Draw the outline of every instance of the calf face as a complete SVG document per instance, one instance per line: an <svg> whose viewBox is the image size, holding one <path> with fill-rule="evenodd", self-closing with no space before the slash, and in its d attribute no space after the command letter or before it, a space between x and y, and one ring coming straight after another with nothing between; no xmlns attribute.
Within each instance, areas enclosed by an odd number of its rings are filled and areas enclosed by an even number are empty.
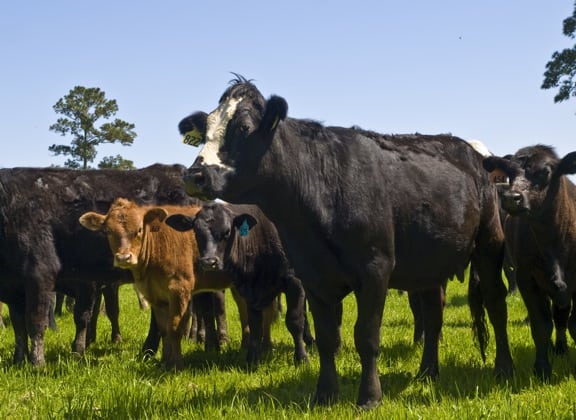
<svg viewBox="0 0 576 420"><path fill-rule="evenodd" d="M487 171L492 172L498 169L504 171L509 179L509 186L501 190L501 200L503 209L512 215L527 213L535 216L549 200L553 199L557 193L559 180L562 175L572 174L576 173L576 152L570 153L560 160L551 147L540 145L522 148L512 156L502 157L491 156L484 159L483 164Z"/></svg>
<svg viewBox="0 0 576 420"><path fill-rule="evenodd" d="M172 215L166 219L166 223L173 228L179 231L194 230L200 253L200 264L203 269L208 270L225 270L224 262L236 235L244 236L257 222L251 215L247 214L235 215L225 206L214 203L204 205L202 209L194 217L178 214Z"/></svg>
<svg viewBox="0 0 576 420"><path fill-rule="evenodd" d="M86 228L93 231L104 231L107 236L110 247L114 257L114 266L123 269L132 269L138 266L139 262L138 258L142 250L144 230L144 225L155 219L163 220L166 216L166 212L160 208L154 208L146 210L136 205L131 201L119 198L111 206L107 214L105 215L93 212L87 212L80 217L79 222Z"/></svg>

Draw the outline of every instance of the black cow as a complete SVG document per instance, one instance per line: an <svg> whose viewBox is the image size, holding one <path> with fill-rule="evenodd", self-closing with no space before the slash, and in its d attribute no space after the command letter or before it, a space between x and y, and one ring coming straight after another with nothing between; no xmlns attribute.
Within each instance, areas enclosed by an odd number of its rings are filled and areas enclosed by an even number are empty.
<svg viewBox="0 0 576 420"><path fill-rule="evenodd" d="M506 242L516 270L516 281L528 311L532 335L536 349L534 368L536 374L546 379L551 376L551 366L548 356L551 345L551 337L554 323L557 336L556 351L562 353L566 351L566 321L571 335L576 341L576 310L574 306L576 295L576 187L565 175L576 173L576 151L560 159L551 147L542 145L521 148L514 155L505 157L489 157L484 160L484 166L490 173L499 170L506 174L510 185L500 193L502 206L510 216L506 220L505 228Z"/></svg>
<svg viewBox="0 0 576 420"><path fill-rule="evenodd" d="M206 117L205 144L186 177L186 190L190 195L212 199L219 197L228 202L257 204L277 227L290 261L303 284L314 320L316 341L320 357L320 372L314 401L326 404L338 395L335 355L340 345L342 299L351 292L355 294L358 310L354 336L362 367L357 404L365 409L378 404L382 396L377 364L383 308L388 288L418 291L425 302L425 341L419 374L434 377L438 374L438 340L442 323L441 286L445 280L463 271L470 261L480 280L473 296L482 298L495 330L496 342L496 369L499 374L510 374L513 369L507 334L506 288L501 276L504 237L498 214L497 196L482 167L482 156L463 140L447 135L384 135L364 130L325 126L313 121L287 118L287 102L275 95L267 101L251 82L239 76L224 93L217 109ZM471 306L474 310L483 309L482 304ZM476 322L480 313L474 312Z"/></svg>
<svg viewBox="0 0 576 420"><path fill-rule="evenodd" d="M248 321L250 329L247 363L254 366L259 362L262 343L262 313L283 291L287 301L286 325L293 338L295 348L294 359L296 364L308 360L305 345L305 330L307 342L311 343L311 336L305 313L305 292L299 279L295 277L287 259L275 227L256 206L213 203L206 203L194 217L177 214L167 218L166 223L180 231L194 229L201 257L200 262L204 270L215 270L226 271L231 277L234 285L240 294L246 301L248 308Z"/></svg>
<svg viewBox="0 0 576 420"><path fill-rule="evenodd" d="M105 235L96 235L83 228L78 222L79 216L87 211L105 212L117 196L129 197L141 203L187 203L193 200L184 193L182 179L185 169L182 165L156 165L132 171L104 170L91 170L83 171L54 168L22 168L0 169L0 299L8 304L15 335L14 362L22 362L27 355L33 365L44 365L44 334L48 321L48 309L55 290L75 297L74 315L77 331L72 350L82 354L86 347L86 332L100 287L107 281L132 281L129 272L112 268L112 257ZM30 352L28 338L31 342Z"/></svg>

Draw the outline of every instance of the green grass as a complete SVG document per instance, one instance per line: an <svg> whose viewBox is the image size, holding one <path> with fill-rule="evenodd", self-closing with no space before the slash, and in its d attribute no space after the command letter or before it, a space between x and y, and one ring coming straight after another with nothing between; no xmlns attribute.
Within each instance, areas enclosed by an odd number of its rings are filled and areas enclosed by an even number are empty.
<svg viewBox="0 0 576 420"><path fill-rule="evenodd" d="M337 360L341 392L339 401L332 406L311 408L310 400L314 391L319 367L318 356L312 349L309 367L293 367L292 362L292 343L283 321L273 326L274 350L255 373L243 370L244 353L240 351L240 327L234 304L227 292L228 321L231 344L219 353L206 353L200 345L187 341L183 345L187 368L181 372L164 371L156 359L143 361L138 352L147 332L149 312L140 312L131 286L121 287L121 327L124 340L119 344L110 343L110 326L104 315L99 320L97 340L82 358L71 354L70 349L74 329L72 315L67 313L58 319L59 332L47 331L45 343L47 366L37 371L28 365L18 367L11 364L14 339L11 327L0 331L0 418L19 419L96 419L100 418L135 419L195 418L202 419L360 419L434 419L493 418L497 419L554 418L575 418L576 409L575 350L572 342L568 355L553 359L554 373L550 383L544 384L532 376L533 345L528 326L523 323L526 314L520 295L509 296L509 333L517 374L507 382L499 382L493 377L494 341L491 336L487 364L483 363L473 341L464 284L450 282L442 341L440 345L440 378L435 382L423 382L415 379L423 348L412 344L412 320L406 296L390 291L385 308L379 365L384 394L381 406L369 412L359 412L355 406L360 368L352 337L353 325L356 314L354 299L350 295L345 301L342 350Z"/></svg>

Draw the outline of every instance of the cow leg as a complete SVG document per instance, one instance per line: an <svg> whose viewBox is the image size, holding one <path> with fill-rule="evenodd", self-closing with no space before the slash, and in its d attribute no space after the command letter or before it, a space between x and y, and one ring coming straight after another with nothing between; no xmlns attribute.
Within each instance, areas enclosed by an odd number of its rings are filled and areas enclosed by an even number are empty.
<svg viewBox="0 0 576 420"><path fill-rule="evenodd" d="M188 307L192 296L180 290L171 291L171 294L166 314L162 314L166 327L166 333L163 337L164 345L164 349L168 348L167 356L164 360L167 367L180 370L184 367L183 362L181 346L181 341L189 321L189 314ZM211 324L214 328L214 323Z"/></svg>
<svg viewBox="0 0 576 420"><path fill-rule="evenodd" d="M56 292L56 299L55 303L54 312L56 316L62 316L63 312L62 311L64 302L65 294L60 292Z"/></svg>
<svg viewBox="0 0 576 420"><path fill-rule="evenodd" d="M576 343L576 294L572 294L572 308L568 321L568 330L572 338Z"/></svg>
<svg viewBox="0 0 576 420"><path fill-rule="evenodd" d="M31 342L29 357L30 362L35 366L45 366L44 347L44 335L48 325L48 313L50 305L50 299L52 296L53 282L49 282L50 286L41 288L36 286L41 283L39 280L31 283L26 295L26 311L25 315L26 329ZM42 284L46 281L42 279Z"/></svg>
<svg viewBox="0 0 576 420"><path fill-rule="evenodd" d="M408 299L410 308L413 315L414 322L414 326L413 339L414 344L418 344L423 343L424 339L424 314L422 306L421 297L417 292L410 291L408 294Z"/></svg>
<svg viewBox="0 0 576 420"><path fill-rule="evenodd" d="M29 357L28 336L26 328L25 313L25 307L23 303L13 304L8 304L11 323L14 331L15 339L15 346L13 360L14 364L20 364L24 362L27 357Z"/></svg>
<svg viewBox="0 0 576 420"><path fill-rule="evenodd" d="M102 303L102 290L98 288L95 292L94 300L92 302L92 306L90 310L90 316L86 331L86 348L91 344L96 341L97 329L97 325L98 319L100 315L100 310Z"/></svg>
<svg viewBox="0 0 576 420"><path fill-rule="evenodd" d="M227 325L226 311L225 306L225 295L224 291L217 291L213 293L213 308L216 321L217 335L218 342L220 347L226 345L229 341Z"/></svg>
<svg viewBox="0 0 576 420"><path fill-rule="evenodd" d="M534 374L544 380L550 379L552 369L548 354L551 349L551 339L553 328L552 315L548 297L538 289L527 290L523 290L519 281L518 285L521 292L528 311L532 336L536 350L536 355L534 365Z"/></svg>
<svg viewBox="0 0 576 420"><path fill-rule="evenodd" d="M380 343L380 331L384 306L386 298L387 289L382 277L368 274L365 282L360 290L355 290L358 311L358 315L354 329L354 336L356 349L360 357L362 368L361 378L357 404L361 409L369 409L379 404L382 398L382 391L377 366L377 359Z"/></svg>
<svg viewBox="0 0 576 420"><path fill-rule="evenodd" d="M157 351L160 343L161 335L157 320L155 314L154 308L151 308L150 313L150 322L148 334L143 344L142 349L142 353L145 357L149 357L154 355Z"/></svg>
<svg viewBox="0 0 576 420"><path fill-rule="evenodd" d="M307 346L312 346L315 342L315 340L313 335L311 331L310 324L308 319L307 310L307 299L305 299L304 302L304 334L303 338Z"/></svg>
<svg viewBox="0 0 576 420"><path fill-rule="evenodd" d="M195 312L193 302L194 297L193 297L189 304L188 311L190 315L190 321L186 328L185 333L185 337L186 337L194 342L196 342L196 334L198 325L198 321Z"/></svg>
<svg viewBox="0 0 576 420"><path fill-rule="evenodd" d="M57 322L56 324L55 315L55 293L52 293L52 296L50 300L49 313L48 312L49 320L49 328L54 331L58 331ZM1 322L1 315L0 317L0 324Z"/></svg>
<svg viewBox="0 0 576 420"><path fill-rule="evenodd" d="M175 366L174 358L174 350L172 338L168 334L168 328L172 321L169 312L168 307L164 307L155 305L152 305L152 309L158 330L159 330L162 341L162 348L161 361L167 369Z"/></svg>
<svg viewBox="0 0 576 420"><path fill-rule="evenodd" d="M555 354L559 355L563 355L567 353L568 349L567 338L567 333L568 321L572 307L568 306L563 308L561 308L554 304L553 303L552 308L552 314L554 323L556 339L555 341L554 350Z"/></svg>
<svg viewBox="0 0 576 420"><path fill-rule="evenodd" d="M324 405L333 402L337 399L339 391L338 379L335 362L335 355L339 351L341 343L340 329L342 318L342 301L335 304L329 304L324 302L321 297L317 298L309 292L307 294L308 299L314 322L316 334L316 343L320 360L320 370L314 398L315 403Z"/></svg>
<svg viewBox="0 0 576 420"><path fill-rule="evenodd" d="M215 324L214 304L212 292L203 292L194 295L192 299L195 312L198 318L198 322L199 324L201 319L205 330L205 351L219 351L219 342L217 336Z"/></svg>
<svg viewBox="0 0 576 420"><path fill-rule="evenodd" d="M427 290L410 293L415 295L419 300L419 305L420 313L423 318L424 336L424 343L423 354L418 374L419 377L437 378L439 374L438 346L443 319L443 289L440 285L439 287Z"/></svg>
<svg viewBox="0 0 576 420"><path fill-rule="evenodd" d="M251 369L257 366L260 360L260 356L263 334L263 316L262 311L249 306L248 307L248 320L250 333L249 335L247 357L247 364Z"/></svg>
<svg viewBox="0 0 576 420"><path fill-rule="evenodd" d="M308 358L304 341L305 319L305 293L300 281L293 277L288 277L286 284L285 293L287 304L287 310L285 318L285 323L288 330L292 336L294 344L294 363L297 365L303 362L308 363Z"/></svg>
<svg viewBox="0 0 576 420"><path fill-rule="evenodd" d="M100 301L101 297L100 293L96 289L96 283L87 281L77 288L74 307L74 318L76 329L76 335L72 345L72 352L80 354L84 354L87 345L93 337L89 337L89 327L92 317L93 310L96 305L96 301Z"/></svg>
<svg viewBox="0 0 576 420"><path fill-rule="evenodd" d="M245 299L243 298L235 287L231 287L232 295L238 309L242 332L241 348L247 348L249 344L250 328L248 322L248 308Z"/></svg>
<svg viewBox="0 0 576 420"><path fill-rule="evenodd" d="M111 341L114 343L119 343L123 341L120 333L119 318L119 290L120 282L115 281L115 282L107 284L103 287L102 292L103 293L107 317L111 324Z"/></svg>
<svg viewBox="0 0 576 420"><path fill-rule="evenodd" d="M279 314L278 298L275 298L262 312L262 336L260 346L260 353L262 354L269 353L272 349L272 342L271 335L272 325L278 320Z"/></svg>
<svg viewBox="0 0 576 420"><path fill-rule="evenodd" d="M133 284L133 288L137 297L139 305L139 308L142 310L147 310L149 307L149 305L147 301L137 288L134 282Z"/></svg>
<svg viewBox="0 0 576 420"><path fill-rule="evenodd" d="M503 247L500 253L500 257L492 255L474 255L470 267L470 281L479 282L479 286L482 294L482 299L487 311L490 322L494 331L496 349L495 366L495 373L496 377L510 377L513 373L514 367L509 345L507 330L507 304L506 302L507 290L502 278L502 269Z"/></svg>
<svg viewBox="0 0 576 420"><path fill-rule="evenodd" d="M0 301L0 328L5 328L5 324L4 323L2 314L3 310L3 302Z"/></svg>

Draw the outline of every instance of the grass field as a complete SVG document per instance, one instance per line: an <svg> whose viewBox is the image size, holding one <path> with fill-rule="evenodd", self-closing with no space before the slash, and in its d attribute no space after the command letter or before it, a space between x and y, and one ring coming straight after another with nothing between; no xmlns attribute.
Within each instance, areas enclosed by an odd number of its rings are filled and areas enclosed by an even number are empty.
<svg viewBox="0 0 576 420"><path fill-rule="evenodd" d="M413 378L419 366L422 348L412 344L412 320L406 296L390 291L385 308L379 365L384 394L381 406L369 412L359 412L355 406L360 369L352 338L353 325L356 314L355 303L351 295L345 301L345 316L342 330L343 348L337 360L341 392L339 401L332 406L311 408L310 401L314 391L319 367L318 357L313 349L310 353L310 366L297 368L292 365L292 346L290 337L282 321L274 325L273 336L274 350L255 373L243 370L244 353L239 350L240 330L237 313L228 292L227 299L230 345L219 353L206 353L199 344L186 341L183 346L187 368L180 372L164 371L157 360L143 360L138 354L147 331L150 312L140 312L131 286L121 287L121 323L123 343L110 344L110 325L103 315L99 321L97 340L82 358L70 353L74 329L72 315L67 313L58 319L59 332L47 331L45 343L47 366L38 372L27 365L18 367L11 364L14 339L11 326L0 332L0 365L2 384L0 395L0 419L90 419L94 418L137 419L197 418L202 419L392 419L477 419L576 418L575 350L572 342L567 356L555 358L551 383L542 383L532 376L533 345L528 326L523 323L526 313L519 294L509 296L509 332L516 373L510 381L502 383L493 379L494 340L491 336L487 364L483 363L473 341L466 298L466 285L454 281L449 284L442 341L440 347L440 378L435 382L422 382ZM3 315L9 321L6 308Z"/></svg>

